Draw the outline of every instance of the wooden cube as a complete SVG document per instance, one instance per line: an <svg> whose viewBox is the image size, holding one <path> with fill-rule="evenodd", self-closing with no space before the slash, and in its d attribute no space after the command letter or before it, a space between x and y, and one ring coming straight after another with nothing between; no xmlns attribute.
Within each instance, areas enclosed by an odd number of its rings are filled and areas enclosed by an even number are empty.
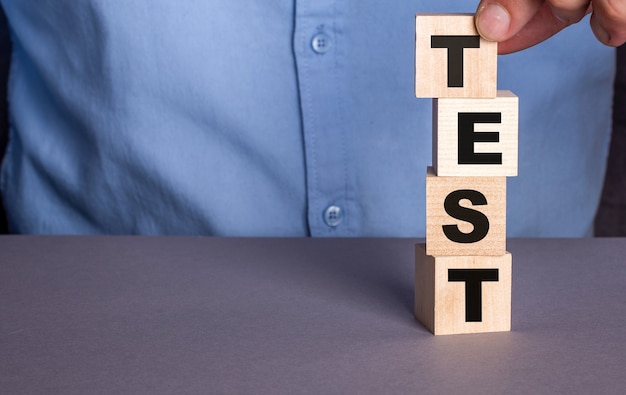
<svg viewBox="0 0 626 395"><path fill-rule="evenodd" d="M518 97L509 91L499 91L496 99L459 99L453 98L433 99L433 166L437 176L516 176L518 167Z"/></svg>
<svg viewBox="0 0 626 395"><path fill-rule="evenodd" d="M436 256L445 255L503 255L506 251L506 177L447 177L435 176L433 170L429 167L426 179L426 236L427 254Z"/></svg>
<svg viewBox="0 0 626 395"><path fill-rule="evenodd" d="M468 98L496 98L497 68L497 43L484 40L479 35L475 27L474 14L416 14L415 91L417 98L438 98L445 97Z"/></svg>
<svg viewBox="0 0 626 395"><path fill-rule="evenodd" d="M415 318L436 335L488 332L511 331L511 294L512 256L509 252L499 256L428 256L423 245L416 245L415 262Z"/></svg>

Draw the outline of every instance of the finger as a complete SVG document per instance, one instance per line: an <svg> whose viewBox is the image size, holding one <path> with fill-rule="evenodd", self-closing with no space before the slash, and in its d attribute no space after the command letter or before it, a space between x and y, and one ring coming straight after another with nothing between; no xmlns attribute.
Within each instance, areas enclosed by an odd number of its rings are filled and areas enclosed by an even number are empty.
<svg viewBox="0 0 626 395"><path fill-rule="evenodd" d="M571 24L567 21L558 18L554 15L552 6L545 2L530 21L513 37L506 41L498 43L498 53L505 54L515 52L528 48L545 40L552 36ZM590 12L589 8L586 12Z"/></svg>
<svg viewBox="0 0 626 395"><path fill-rule="evenodd" d="M547 2L550 6L552 12L557 19L568 24L578 23L587 13L590 4L590 0L547 0Z"/></svg>
<svg viewBox="0 0 626 395"><path fill-rule="evenodd" d="M544 0L482 0L479 4L476 13L476 27L481 36L487 40L500 42L509 39L519 32L534 16L542 6Z"/></svg>
<svg viewBox="0 0 626 395"><path fill-rule="evenodd" d="M615 0L594 0L592 4L593 12L590 23L592 29L598 40L607 45L612 46L618 46L626 43L626 2Z"/></svg>

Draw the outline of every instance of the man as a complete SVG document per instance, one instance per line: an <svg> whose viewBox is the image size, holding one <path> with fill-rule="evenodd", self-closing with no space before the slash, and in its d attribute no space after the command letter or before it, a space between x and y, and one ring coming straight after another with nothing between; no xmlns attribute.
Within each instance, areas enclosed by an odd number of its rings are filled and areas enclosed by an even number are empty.
<svg viewBox="0 0 626 395"><path fill-rule="evenodd" d="M464 1L419 2L330 1L173 1L135 0L122 4L105 0L2 0L13 34L13 64L10 77L11 137L0 180L11 231L27 233L116 233L281 236L423 236L425 168L430 164L431 134L430 101L413 98L413 33L415 12L472 12L474 6ZM572 236L589 234L601 187L608 142L614 51L594 40L586 25L578 24L540 45L500 59L499 88L513 90L520 98L520 175L508 182L508 229L511 236ZM484 1L478 5L477 27L486 38L502 41L502 52L516 51L541 40L583 17L590 3L525 1ZM618 45L624 39L622 10L610 9L611 2L593 2L592 29L605 44Z"/></svg>

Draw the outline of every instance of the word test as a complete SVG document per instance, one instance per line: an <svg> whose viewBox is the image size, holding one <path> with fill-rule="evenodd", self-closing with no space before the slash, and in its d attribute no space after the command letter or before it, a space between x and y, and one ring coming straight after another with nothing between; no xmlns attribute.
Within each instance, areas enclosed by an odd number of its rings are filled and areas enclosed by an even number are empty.
<svg viewBox="0 0 626 395"><path fill-rule="evenodd" d="M415 245L415 318L436 335L504 331L511 331L511 293L512 255L506 251L506 176L517 176L518 158L518 98L512 92L497 90L497 43L484 40L478 35L472 14L416 14L415 90L417 98L433 98L433 162L426 175L426 245Z"/></svg>

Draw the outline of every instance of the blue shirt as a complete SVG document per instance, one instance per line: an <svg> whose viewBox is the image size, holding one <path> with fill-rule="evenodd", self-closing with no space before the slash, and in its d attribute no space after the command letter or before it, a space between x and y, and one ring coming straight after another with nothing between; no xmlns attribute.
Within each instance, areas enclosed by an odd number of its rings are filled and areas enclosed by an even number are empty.
<svg viewBox="0 0 626 395"><path fill-rule="evenodd" d="M2 168L0 184L12 231L24 233L194 234L236 236L423 236L425 232L425 173L431 162L431 101L414 97L414 13L419 12L474 12L475 3L464 1L416 1L298 0L294 1L140 0L1 0L11 26L14 45L9 94L11 117L10 143ZM508 180L508 236L576 236L589 235L603 180L609 135L615 50L599 45L584 21L540 45L518 54L499 57L499 88L513 91L520 97L519 176Z"/></svg>

